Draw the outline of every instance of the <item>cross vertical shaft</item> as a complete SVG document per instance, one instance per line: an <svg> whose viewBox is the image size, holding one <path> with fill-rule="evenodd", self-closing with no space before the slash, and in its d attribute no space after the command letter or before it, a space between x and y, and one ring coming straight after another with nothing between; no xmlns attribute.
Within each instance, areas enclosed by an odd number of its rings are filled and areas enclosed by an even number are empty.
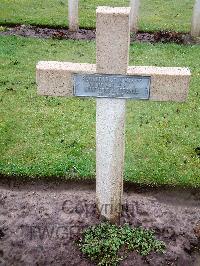
<svg viewBox="0 0 200 266"><path fill-rule="evenodd" d="M98 209L102 216L112 222L118 222L120 217L122 195L123 191L123 173L124 161L125 139L125 99L96 99L96 197ZM128 61L129 55L129 45L130 31L129 20L130 8L119 8L99 7L97 10L97 27L96 41L97 73L106 74L127 74Z"/></svg>

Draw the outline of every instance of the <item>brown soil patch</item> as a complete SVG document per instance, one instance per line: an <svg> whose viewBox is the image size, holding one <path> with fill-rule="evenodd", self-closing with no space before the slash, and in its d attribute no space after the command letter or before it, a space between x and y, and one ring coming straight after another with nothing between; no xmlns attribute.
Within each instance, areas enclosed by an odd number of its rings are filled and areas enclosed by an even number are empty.
<svg viewBox="0 0 200 266"><path fill-rule="evenodd" d="M96 36L95 29L80 29L76 32L72 32L67 29L52 28L35 26L25 25L15 25L17 26L7 27L5 31L0 32L0 35L14 35L27 37L48 38L62 39L83 40L94 40ZM156 43L158 42L167 43L190 44L200 43L200 39L193 39L190 35L186 33L182 33L166 31L159 31L155 32L139 32L136 34L131 34L131 41Z"/></svg>
<svg viewBox="0 0 200 266"><path fill-rule="evenodd" d="M57 184L52 182L14 182L3 177L0 182L0 265L81 265L96 265L89 262L80 252L74 243L83 228L99 222L95 207L95 187L94 183L78 183L70 182ZM195 190L191 191L178 189L142 189L126 186L124 194L124 201L123 214L121 220L121 224L127 222L133 226L141 226L154 229L158 238L164 241L167 246L166 254L151 254L145 258L143 258L135 252L131 253L127 259L123 261L120 265L149 265L158 266L162 265L195 266L200 266L200 238L199 234L200 214L200 190Z"/></svg>

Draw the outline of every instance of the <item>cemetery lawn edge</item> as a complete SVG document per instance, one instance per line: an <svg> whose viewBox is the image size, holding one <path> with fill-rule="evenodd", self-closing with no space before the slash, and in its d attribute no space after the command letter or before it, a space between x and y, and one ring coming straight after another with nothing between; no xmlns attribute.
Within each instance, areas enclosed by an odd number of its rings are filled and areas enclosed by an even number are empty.
<svg viewBox="0 0 200 266"><path fill-rule="evenodd" d="M50 60L95 63L95 43L86 41L47 40L9 36L1 36L0 41L0 61L1 65L0 88L0 173L4 175L15 175L31 177L54 176L58 178L88 179L95 177L95 100L70 98L72 99L44 97L38 96L35 81L35 65L40 60ZM190 67L192 74L189 95L187 103L160 103L141 101L127 101L126 124L126 152L124 180L137 183L161 185L166 184L200 187L199 151L200 127L200 100L199 94L200 72L198 60L200 53L200 46L196 45L190 46L171 44L142 44L136 43L131 45L130 52L130 65L145 65Z"/></svg>
<svg viewBox="0 0 200 266"><path fill-rule="evenodd" d="M16 3L15 1L1 0L0 9L0 25L19 24L41 25L46 26L46 25L56 27L68 27L68 21L67 17L68 11L68 1L62 0L51 0L47 1L31 0L27 1L25 0L21 0ZM166 30L184 32L190 32L191 20L194 1L190 0L169 0L167 1L163 0L157 1L145 0L141 0L141 4L139 16L139 31L149 31ZM81 28L95 28L96 20L95 18L96 14L96 6L129 6L129 0L100 0L96 1L86 0L80 0L79 9L79 22Z"/></svg>

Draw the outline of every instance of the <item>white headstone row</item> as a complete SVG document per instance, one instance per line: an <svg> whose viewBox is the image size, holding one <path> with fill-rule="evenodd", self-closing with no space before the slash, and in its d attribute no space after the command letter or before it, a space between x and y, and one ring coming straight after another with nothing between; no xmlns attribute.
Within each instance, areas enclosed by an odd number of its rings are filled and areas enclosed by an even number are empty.
<svg viewBox="0 0 200 266"><path fill-rule="evenodd" d="M79 28L79 0L68 0L68 12L69 30L72 31L77 31ZM130 5L131 9L130 14L130 31L133 32L137 32L138 30L138 20L139 16L140 0L130 0ZM200 36L200 0L196 0L195 3L193 11L192 21L191 30L191 34L194 38Z"/></svg>

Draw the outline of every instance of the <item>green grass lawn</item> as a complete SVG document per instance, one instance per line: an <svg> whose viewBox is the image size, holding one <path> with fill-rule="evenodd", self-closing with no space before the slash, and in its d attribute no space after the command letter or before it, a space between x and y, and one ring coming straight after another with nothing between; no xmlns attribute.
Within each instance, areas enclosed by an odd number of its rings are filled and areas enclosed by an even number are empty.
<svg viewBox="0 0 200 266"><path fill-rule="evenodd" d="M0 24L12 23L27 24L34 24L60 26L68 26L67 17L67 6L68 0L50 0L46 1L36 0L0 0ZM163 30L172 30L184 32L189 32L190 30L191 19L194 2L194 0L141 0L139 29L144 31ZM90 27L95 28L95 17L96 7L100 5L121 6L129 6L129 0L80 0L80 26L86 28Z"/></svg>
<svg viewBox="0 0 200 266"><path fill-rule="evenodd" d="M0 37L0 173L8 175L26 175L31 177L42 176L58 176L68 178L78 178L83 179L94 178L95 174L95 100L73 98L69 99L38 96L36 91L35 76L35 65L38 60L54 60L95 63L95 42L56 40L47 40L9 36ZM159 184L173 184L193 186L200 186L200 159L195 150L200 144L200 99L199 95L200 81L200 70L199 66L200 46L196 45L190 46L171 44L142 44L136 43L131 45L130 54L130 65L183 66L189 66L192 72L189 97L187 103L163 103L136 101L127 101L126 126L126 154L124 179L132 182Z"/></svg>

